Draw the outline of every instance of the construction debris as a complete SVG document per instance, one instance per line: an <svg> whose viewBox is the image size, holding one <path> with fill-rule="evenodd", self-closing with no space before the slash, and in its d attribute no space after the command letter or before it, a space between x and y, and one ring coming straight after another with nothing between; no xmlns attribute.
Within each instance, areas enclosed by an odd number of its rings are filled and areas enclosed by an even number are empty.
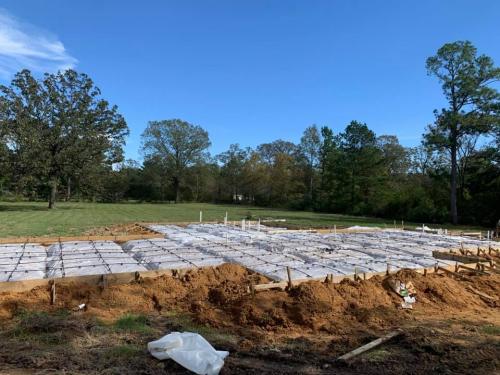
<svg viewBox="0 0 500 375"><path fill-rule="evenodd" d="M395 278L389 280L389 284L394 292L403 298L403 301L400 306L404 309L413 309L413 305L416 301L416 290L411 281L405 283Z"/></svg>
<svg viewBox="0 0 500 375"><path fill-rule="evenodd" d="M218 351L214 349L210 343L197 333L185 332L173 332L157 340L148 343L148 350L154 357L160 360L171 359L178 363L187 369L197 374L204 375L217 375L220 371L224 364L224 359L230 353L226 351Z"/></svg>
<svg viewBox="0 0 500 375"><path fill-rule="evenodd" d="M400 335L403 331L397 330L389 333L384 336L373 341L354 350L348 353L343 355L336 360L340 361L346 361L355 357L367 351L372 349L389 340L395 337Z"/></svg>

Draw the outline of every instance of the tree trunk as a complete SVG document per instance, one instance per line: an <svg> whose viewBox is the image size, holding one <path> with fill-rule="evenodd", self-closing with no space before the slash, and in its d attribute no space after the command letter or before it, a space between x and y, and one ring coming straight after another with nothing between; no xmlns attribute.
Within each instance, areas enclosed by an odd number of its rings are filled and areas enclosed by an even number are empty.
<svg viewBox="0 0 500 375"><path fill-rule="evenodd" d="M180 183L178 178L176 177L174 177L174 188L176 197L175 199L176 203L179 203L181 198L180 193Z"/></svg>
<svg viewBox="0 0 500 375"><path fill-rule="evenodd" d="M57 193L57 181L55 180L51 182L51 191L49 197L49 201L48 208L51 209L55 208L56 197Z"/></svg>
<svg viewBox="0 0 500 375"><path fill-rule="evenodd" d="M67 182L66 199L66 201L70 201L71 197L71 177L68 177Z"/></svg>
<svg viewBox="0 0 500 375"><path fill-rule="evenodd" d="M196 178L196 188L195 201L198 202L199 200L199 176L197 173Z"/></svg>
<svg viewBox="0 0 500 375"><path fill-rule="evenodd" d="M311 172L309 186L309 197L310 201L309 204L312 204L313 198L313 185L314 173L312 168L311 167Z"/></svg>
<svg viewBox="0 0 500 375"><path fill-rule="evenodd" d="M457 148L455 143L451 147L451 169L450 192L450 210L451 220L454 225L458 224L457 200Z"/></svg>

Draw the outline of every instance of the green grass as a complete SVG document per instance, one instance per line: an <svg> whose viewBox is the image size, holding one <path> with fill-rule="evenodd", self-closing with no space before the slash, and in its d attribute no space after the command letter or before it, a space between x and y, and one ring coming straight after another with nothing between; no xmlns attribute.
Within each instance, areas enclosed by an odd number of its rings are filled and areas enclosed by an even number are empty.
<svg viewBox="0 0 500 375"><path fill-rule="evenodd" d="M136 357L140 355L144 355L144 349L136 345L128 344L122 344L124 345L119 345L108 348L105 352L105 356L112 358L121 358L128 359L126 358Z"/></svg>
<svg viewBox="0 0 500 375"><path fill-rule="evenodd" d="M260 218L286 219L286 225L295 228L346 226L352 225L393 227L393 220L386 220L373 218L308 212L261 208L245 206L192 203L174 204L122 203L115 204L93 203L58 203L57 208L49 211L45 202L0 202L0 237L37 236L68 236L79 235L92 228L135 222L195 222L199 220L199 211L203 210L203 221L222 221L227 210L230 221L251 217L254 220ZM404 222L409 227L417 224ZM398 220L398 226L402 221Z"/></svg>
<svg viewBox="0 0 500 375"><path fill-rule="evenodd" d="M147 333L152 330L149 324L149 320L145 315L141 315L127 314L118 319L112 327L118 331L120 331L135 333Z"/></svg>
<svg viewBox="0 0 500 375"><path fill-rule="evenodd" d="M481 332L485 334L497 336L500 336L500 326L494 325L485 325L481 327Z"/></svg>
<svg viewBox="0 0 500 375"><path fill-rule="evenodd" d="M66 310L60 310L52 313L37 311L19 311L15 317L17 323L15 327L9 331L9 336L27 342L34 342L45 345L59 345L68 341L66 330L77 328L73 322L69 320L69 312Z"/></svg>
<svg viewBox="0 0 500 375"><path fill-rule="evenodd" d="M214 345L219 345L224 346L228 344L237 345L238 341L238 337L228 331L220 328L214 328L208 325L204 325L194 322L190 316L182 312L173 310L162 313L162 316L173 331L184 331L198 333Z"/></svg>

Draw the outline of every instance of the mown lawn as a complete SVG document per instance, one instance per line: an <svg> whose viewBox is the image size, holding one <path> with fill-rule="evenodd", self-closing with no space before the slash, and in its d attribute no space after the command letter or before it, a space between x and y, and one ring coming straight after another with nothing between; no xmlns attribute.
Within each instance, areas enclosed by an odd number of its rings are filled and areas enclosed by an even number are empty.
<svg viewBox="0 0 500 375"><path fill-rule="evenodd" d="M254 219L262 218L286 219L286 226L305 228L316 227L351 226L355 225L370 226L393 227L393 220L385 220L372 218L308 212L271 209L243 206L206 204L196 203L167 204L129 203L108 204L100 203L72 203L59 202L55 210L48 210L45 202L0 202L0 237L29 236L55 236L78 235L93 228L125 223L142 222L199 222L199 211L203 210L203 221L222 221L227 210L230 221L250 217ZM405 223L405 225L417 225L414 223Z"/></svg>

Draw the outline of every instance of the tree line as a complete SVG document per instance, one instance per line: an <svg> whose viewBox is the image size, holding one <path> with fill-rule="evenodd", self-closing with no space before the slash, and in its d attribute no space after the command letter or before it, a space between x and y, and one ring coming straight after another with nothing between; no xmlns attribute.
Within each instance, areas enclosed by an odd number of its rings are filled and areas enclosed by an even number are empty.
<svg viewBox="0 0 500 375"><path fill-rule="evenodd" d="M211 144L208 132L201 127L179 119L150 121L142 135L143 163L124 159L123 153L128 127L117 107L108 103L88 76L71 70L36 78L27 70L19 72L9 85L0 86L0 197L14 199L48 200L49 208L53 208L57 199L114 202L129 200L154 202L183 201L233 203L384 217L411 221L467 223L493 225L500 217L500 95L494 84L500 79L500 71L489 57L477 54L476 48L469 42L460 41L443 45L426 63L428 73L440 80L448 106L435 111L435 122L428 126L418 147L403 147L395 135L377 135L362 121L352 121L339 133L326 126L311 125L305 129L299 143L295 143L280 139L251 148L233 144L224 152L212 156L208 151Z"/></svg>

